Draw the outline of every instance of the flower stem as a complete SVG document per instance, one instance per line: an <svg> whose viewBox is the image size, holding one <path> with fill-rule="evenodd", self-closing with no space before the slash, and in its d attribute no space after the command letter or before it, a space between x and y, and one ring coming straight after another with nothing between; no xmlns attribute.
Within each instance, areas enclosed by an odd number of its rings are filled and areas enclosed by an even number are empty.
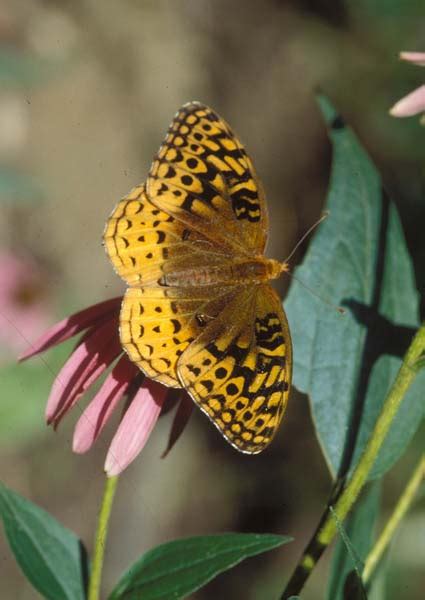
<svg viewBox="0 0 425 600"><path fill-rule="evenodd" d="M100 595L101 579L108 527L112 506L119 476L107 477L99 516L95 540L94 554L89 584L88 595L88 600L99 600Z"/></svg>
<svg viewBox="0 0 425 600"><path fill-rule="evenodd" d="M396 529L407 512L410 507L419 488L425 476L425 455L423 455L419 461L389 520L386 524L382 532L366 560L362 576L362 578L365 584L369 581L392 538Z"/></svg>
<svg viewBox="0 0 425 600"><path fill-rule="evenodd" d="M419 369L416 365L425 351L425 323L415 335L406 353L395 380L387 396L375 425L360 459L346 483L342 487L340 481L336 482L332 497L312 538L306 548L282 595L280 600L286 600L293 595L298 595L312 572L321 556L333 539L337 531L336 520L343 522L356 500L366 482L395 416L408 389L412 383ZM330 509L331 505L333 509L333 514Z"/></svg>

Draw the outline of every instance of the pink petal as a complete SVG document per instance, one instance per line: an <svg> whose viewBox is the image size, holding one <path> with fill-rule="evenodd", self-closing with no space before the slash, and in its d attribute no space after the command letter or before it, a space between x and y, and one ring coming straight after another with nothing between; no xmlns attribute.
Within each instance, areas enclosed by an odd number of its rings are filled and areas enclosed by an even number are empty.
<svg viewBox="0 0 425 600"><path fill-rule="evenodd" d="M390 110L390 114L395 117L403 117L412 116L424 111L425 111L425 85L423 85L412 92L397 102Z"/></svg>
<svg viewBox="0 0 425 600"><path fill-rule="evenodd" d="M181 399L182 392L181 388L168 388L165 400L163 404L162 410L160 416L161 418L173 410L180 401Z"/></svg>
<svg viewBox="0 0 425 600"><path fill-rule="evenodd" d="M109 315L112 317L112 313L116 312L118 319L118 314L122 301L122 297L118 297L97 304L72 315L53 326L31 345L31 347L19 357L19 360L24 360L64 341Z"/></svg>
<svg viewBox="0 0 425 600"><path fill-rule="evenodd" d="M425 66L425 53L423 52L416 52L402 51L404 52L400 52L400 59L403 60L413 63L419 66Z"/></svg>
<svg viewBox="0 0 425 600"><path fill-rule="evenodd" d="M53 423L56 427L64 415L74 405L77 400L122 351L119 339L115 321L108 321L98 328L94 328L93 333L78 347L65 364L56 378L52 386L45 413L47 424Z"/></svg>
<svg viewBox="0 0 425 600"><path fill-rule="evenodd" d="M160 458L165 458L178 440L179 439L187 424L193 411L194 403L192 399L184 392L182 392L182 397L173 420L167 446Z"/></svg>
<svg viewBox="0 0 425 600"><path fill-rule="evenodd" d="M137 367L129 361L128 357L125 355L118 362L114 368L105 380L98 392L84 411L78 421L74 431L73 442L73 451L80 454L85 452L90 449L98 437L117 405L139 371Z"/></svg>
<svg viewBox="0 0 425 600"><path fill-rule="evenodd" d="M122 472L138 455L145 445L159 416L167 392L167 388L158 383L146 379L132 400L115 434L107 454L104 468L107 476L115 476Z"/></svg>

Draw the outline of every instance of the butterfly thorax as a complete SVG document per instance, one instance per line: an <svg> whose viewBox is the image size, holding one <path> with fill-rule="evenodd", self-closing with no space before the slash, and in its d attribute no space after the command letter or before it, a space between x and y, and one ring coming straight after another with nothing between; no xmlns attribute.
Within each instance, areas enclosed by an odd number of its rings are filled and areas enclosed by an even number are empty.
<svg viewBox="0 0 425 600"><path fill-rule="evenodd" d="M259 255L253 258L236 258L230 262L226 262L221 265L213 265L202 267L188 267L175 272L164 275L160 280L160 284L165 286L182 287L218 285L253 284L263 283L271 279L277 278L282 272L287 270L287 265L276 260Z"/></svg>

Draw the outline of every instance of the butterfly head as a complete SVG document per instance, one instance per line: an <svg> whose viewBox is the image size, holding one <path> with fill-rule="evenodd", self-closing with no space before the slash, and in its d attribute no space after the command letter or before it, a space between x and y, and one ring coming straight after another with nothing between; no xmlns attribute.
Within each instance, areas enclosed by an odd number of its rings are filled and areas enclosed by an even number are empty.
<svg viewBox="0 0 425 600"><path fill-rule="evenodd" d="M284 272L289 272L289 266L288 262L281 262L274 259L267 259L267 270L269 279L275 279L279 277Z"/></svg>

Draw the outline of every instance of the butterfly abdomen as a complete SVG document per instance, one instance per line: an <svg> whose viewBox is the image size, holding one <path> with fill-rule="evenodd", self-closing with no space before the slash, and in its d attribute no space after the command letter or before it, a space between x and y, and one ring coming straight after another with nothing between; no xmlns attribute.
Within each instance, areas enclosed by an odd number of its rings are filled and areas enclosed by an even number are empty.
<svg viewBox="0 0 425 600"><path fill-rule="evenodd" d="M282 264L277 261L263 257L259 257L254 259L241 260L227 263L228 264L192 268L190 267L162 276L159 282L162 285L172 287L187 287L198 286L248 284L262 283L274 278L278 277L284 268Z"/></svg>

